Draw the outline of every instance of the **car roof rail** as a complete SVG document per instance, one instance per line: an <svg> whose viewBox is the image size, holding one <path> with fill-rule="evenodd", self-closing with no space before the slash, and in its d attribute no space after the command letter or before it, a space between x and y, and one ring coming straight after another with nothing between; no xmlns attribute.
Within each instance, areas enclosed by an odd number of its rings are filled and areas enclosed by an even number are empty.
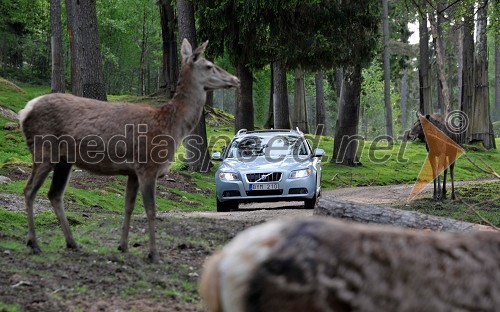
<svg viewBox="0 0 500 312"><path fill-rule="evenodd" d="M243 134L247 133L247 129L241 129L237 132L236 136L239 136Z"/></svg>

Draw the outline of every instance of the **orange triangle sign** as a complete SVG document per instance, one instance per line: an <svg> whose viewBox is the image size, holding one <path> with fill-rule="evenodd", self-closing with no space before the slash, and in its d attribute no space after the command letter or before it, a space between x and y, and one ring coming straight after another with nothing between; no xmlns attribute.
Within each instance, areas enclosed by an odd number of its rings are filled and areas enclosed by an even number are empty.
<svg viewBox="0 0 500 312"><path fill-rule="evenodd" d="M419 119L422 126L429 150L427 157L412 190L408 200L412 200L419 192L423 190L425 186L431 182L437 177L465 152L461 147L423 116L419 114Z"/></svg>

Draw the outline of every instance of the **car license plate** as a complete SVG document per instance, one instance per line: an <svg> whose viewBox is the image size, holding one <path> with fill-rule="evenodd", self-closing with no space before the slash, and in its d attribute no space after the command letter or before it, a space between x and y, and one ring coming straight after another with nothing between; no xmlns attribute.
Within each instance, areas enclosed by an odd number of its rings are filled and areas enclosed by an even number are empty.
<svg viewBox="0 0 500 312"><path fill-rule="evenodd" d="M279 189L279 184L277 183L268 183L264 184L250 184L249 186L250 190L275 190Z"/></svg>

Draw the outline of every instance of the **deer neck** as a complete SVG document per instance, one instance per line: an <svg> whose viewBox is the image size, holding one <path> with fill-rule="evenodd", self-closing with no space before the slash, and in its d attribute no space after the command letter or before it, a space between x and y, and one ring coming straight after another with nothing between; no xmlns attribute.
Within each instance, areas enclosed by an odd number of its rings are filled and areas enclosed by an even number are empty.
<svg viewBox="0 0 500 312"><path fill-rule="evenodd" d="M206 100L206 91L192 76L189 66L184 66L181 72L178 84L174 96L169 104L164 107L170 106L170 112L171 118L170 127L171 131L176 133L176 137L182 139L190 133L198 123L201 117Z"/></svg>

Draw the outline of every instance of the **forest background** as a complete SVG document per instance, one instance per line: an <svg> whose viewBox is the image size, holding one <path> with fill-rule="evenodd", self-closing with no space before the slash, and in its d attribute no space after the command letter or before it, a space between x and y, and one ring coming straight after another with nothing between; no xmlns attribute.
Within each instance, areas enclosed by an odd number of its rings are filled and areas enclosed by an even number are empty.
<svg viewBox="0 0 500 312"><path fill-rule="evenodd" d="M310 1L152 0L2 0L0 11L0 77L19 83L47 85L52 80L52 91L70 91L74 94L106 100L106 94L171 97L175 90L179 61L177 50L181 39L186 37L196 45L207 39L211 41L206 56L240 77L243 87L237 91L218 91L209 97L208 106L218 108L235 115L235 129L261 127L291 128L296 127L307 133L317 131L318 124L325 125L323 133L338 138L349 137L372 140L383 136L390 140L400 139L416 118L415 112L425 113L463 111L470 125L465 132L461 143L480 143L487 149L495 148L494 129L500 119L500 81L499 6L497 1L408 1ZM348 165L356 165L355 147L351 158L347 146L335 146L333 159ZM207 165L199 164L191 168L197 172ZM204 127L196 130L203 137ZM336 155L348 156L337 160Z"/></svg>

